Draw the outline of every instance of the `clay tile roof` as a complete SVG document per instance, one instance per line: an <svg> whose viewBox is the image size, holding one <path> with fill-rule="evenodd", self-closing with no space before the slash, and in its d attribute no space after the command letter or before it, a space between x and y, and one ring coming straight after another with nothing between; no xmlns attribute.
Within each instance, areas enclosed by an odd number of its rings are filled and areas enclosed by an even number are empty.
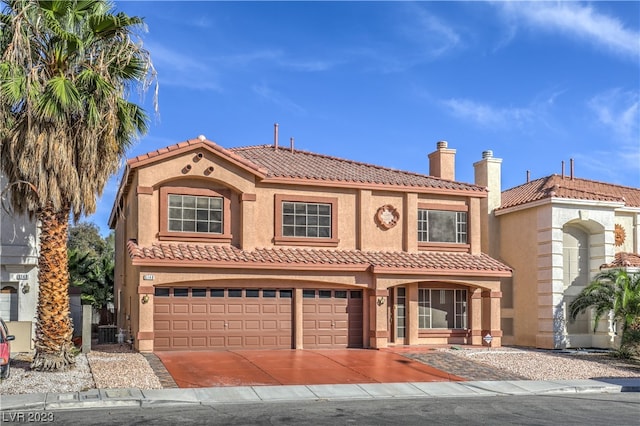
<svg viewBox="0 0 640 426"><path fill-rule="evenodd" d="M485 191L484 187L441 179L411 172L397 170L310 152L281 147L276 150L272 145L262 145L246 147L231 148L230 151L267 170L267 177L295 178L328 181L336 181L380 184L448 189L460 189L481 192Z"/></svg>
<svg viewBox="0 0 640 426"><path fill-rule="evenodd" d="M139 246L136 241L130 240L127 245L129 256L135 261L173 261L178 260L183 264L194 262L200 265L204 262L214 267L218 263L243 265L252 263L258 266L267 264L276 265L305 265L309 266L338 265L363 269L371 267L408 271L415 270L425 270L447 272L487 273L492 272L510 274L511 269L500 262L484 254L476 255L454 252L422 252L418 253L398 252L371 252L355 250L341 250L286 248L264 248L246 251L230 246L182 243L155 243L148 247Z"/></svg>
<svg viewBox="0 0 640 426"><path fill-rule="evenodd" d="M511 207L549 198L573 199L599 201L620 202L629 207L640 207L640 188L627 187L613 184L577 178L563 177L555 174L550 176L544 177L507 190L502 193L502 202L501 209Z"/></svg>
<svg viewBox="0 0 640 426"><path fill-rule="evenodd" d="M615 254L614 261L608 264L604 264L600 266L600 269L625 268L625 267L640 268L640 255L638 254L623 252L619 252Z"/></svg>

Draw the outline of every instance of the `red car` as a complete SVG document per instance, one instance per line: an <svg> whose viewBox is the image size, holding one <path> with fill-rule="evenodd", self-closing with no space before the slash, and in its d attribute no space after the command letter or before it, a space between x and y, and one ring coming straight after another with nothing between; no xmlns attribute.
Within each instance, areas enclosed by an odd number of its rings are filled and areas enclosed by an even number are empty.
<svg viewBox="0 0 640 426"><path fill-rule="evenodd" d="M10 373L10 343L8 342L15 340L14 336L8 334L8 329L4 321L0 317L0 379L5 379L9 377Z"/></svg>

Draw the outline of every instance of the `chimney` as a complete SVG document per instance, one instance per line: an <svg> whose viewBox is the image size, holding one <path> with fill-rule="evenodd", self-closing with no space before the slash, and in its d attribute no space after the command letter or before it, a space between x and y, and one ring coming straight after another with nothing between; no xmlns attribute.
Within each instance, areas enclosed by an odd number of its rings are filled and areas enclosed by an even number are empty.
<svg viewBox="0 0 640 426"><path fill-rule="evenodd" d="M482 160L473 164L475 173L475 184L487 188L488 192L487 198L480 199L481 221L481 251L495 257L499 255L499 244L498 223L494 214L494 210L501 206L501 167L502 159L494 158L492 150L487 150L482 153Z"/></svg>
<svg viewBox="0 0 640 426"><path fill-rule="evenodd" d="M437 144L437 150L428 155L429 161L429 175L451 181L455 180L455 156L456 150L447 148L448 144L447 141L439 141Z"/></svg>

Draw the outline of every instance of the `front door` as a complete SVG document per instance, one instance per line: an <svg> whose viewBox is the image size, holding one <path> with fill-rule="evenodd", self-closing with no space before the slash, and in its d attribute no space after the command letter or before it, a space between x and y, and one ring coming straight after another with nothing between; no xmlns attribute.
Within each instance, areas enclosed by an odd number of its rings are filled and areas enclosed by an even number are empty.
<svg viewBox="0 0 640 426"><path fill-rule="evenodd" d="M396 344L405 344L406 328L406 287L396 287L389 290L391 291L388 299L389 313L388 315L389 319L390 341Z"/></svg>

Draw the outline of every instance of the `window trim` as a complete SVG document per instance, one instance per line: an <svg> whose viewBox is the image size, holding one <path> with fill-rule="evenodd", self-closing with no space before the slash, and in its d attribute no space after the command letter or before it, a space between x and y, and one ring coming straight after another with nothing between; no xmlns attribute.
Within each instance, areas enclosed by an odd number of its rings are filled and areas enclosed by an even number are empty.
<svg viewBox="0 0 640 426"><path fill-rule="evenodd" d="M419 332L437 332L450 331L456 333L466 333L470 328L470 298L470 291L466 288L461 288L457 286L455 287L418 287L418 317L417 322ZM453 325L455 326L459 317L464 325L462 328L420 328L420 320L423 316L432 319L432 314L426 315L421 315L420 308L422 307L420 297L422 292L430 292L434 291L453 291ZM464 314L458 313L457 308L459 302L462 302L465 310ZM465 292L465 296L464 300L460 301L457 300L458 292ZM429 309L433 308L429 305Z"/></svg>
<svg viewBox="0 0 640 426"><path fill-rule="evenodd" d="M231 211L230 192L225 190L215 190L204 188L199 188L172 186L164 186L160 188L160 226L158 236L158 240L177 241L204 241L230 243L232 239L231 228ZM168 228L168 195L206 196L204 197L221 197L223 201L223 219L222 217L223 230L223 234L190 232L182 232L170 231Z"/></svg>
<svg viewBox="0 0 640 426"><path fill-rule="evenodd" d="M467 242L463 243L437 242L432 242L418 241L418 249L422 250L460 252L468 252L470 249L470 229L471 223L469 213L469 206L466 204L448 204L426 203L418 203L418 210L423 210L457 212L463 212L467 213L467 220L466 224L467 228L466 232ZM418 237L419 233L417 229L418 225L416 221L416 237Z"/></svg>
<svg viewBox="0 0 640 426"><path fill-rule="evenodd" d="M274 245L298 245L315 246L334 247L338 246L339 240L337 236L338 230L338 209L337 211L338 198L334 197L323 197L275 194L274 240ZM283 217L282 202L312 203L331 204L331 238L313 237L291 237L282 235Z"/></svg>

